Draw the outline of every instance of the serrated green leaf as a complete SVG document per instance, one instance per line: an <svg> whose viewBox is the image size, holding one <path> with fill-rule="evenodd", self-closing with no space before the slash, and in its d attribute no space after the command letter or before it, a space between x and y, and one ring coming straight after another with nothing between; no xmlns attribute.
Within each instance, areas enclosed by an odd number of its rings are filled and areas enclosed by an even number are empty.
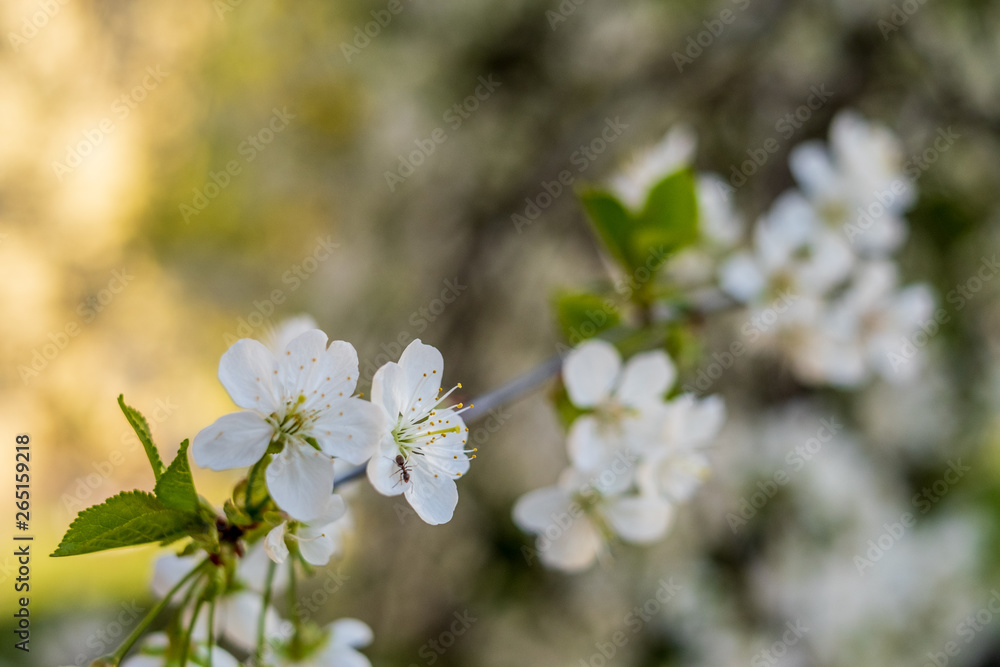
<svg viewBox="0 0 1000 667"><path fill-rule="evenodd" d="M651 189L643 211L639 218L639 227L647 232L646 247L642 247L640 240L635 238L632 243L632 251L640 256L647 255L656 247L651 244L664 244L671 252L698 241L698 207L694 173L689 169L683 169L664 178ZM654 234L647 230L655 230Z"/></svg>
<svg viewBox="0 0 1000 667"><path fill-rule="evenodd" d="M597 234L611 254L630 272L634 267L630 239L635 227L635 223L625 206L610 193L595 188L580 193L580 199Z"/></svg>
<svg viewBox="0 0 1000 667"><path fill-rule="evenodd" d="M174 460L163 474L159 477L154 488L154 492L158 500L168 508L197 514L201 508L195 487L187 457L188 441L184 439Z"/></svg>
<svg viewBox="0 0 1000 667"><path fill-rule="evenodd" d="M621 320L618 310L609 300L593 293L562 293L555 296L555 308L558 322L566 340L574 346L619 324Z"/></svg>
<svg viewBox="0 0 1000 667"><path fill-rule="evenodd" d="M167 508L152 494L138 490L117 494L101 504L82 510L70 526L53 556L67 556L156 542L169 542L186 536L203 528L203 522L198 515Z"/></svg>
<svg viewBox="0 0 1000 667"><path fill-rule="evenodd" d="M118 402L126 418L134 430L143 446L152 468L155 479L159 480L164 471L165 467L153 442L150 430L147 422L141 413L124 403L123 395L119 395Z"/></svg>

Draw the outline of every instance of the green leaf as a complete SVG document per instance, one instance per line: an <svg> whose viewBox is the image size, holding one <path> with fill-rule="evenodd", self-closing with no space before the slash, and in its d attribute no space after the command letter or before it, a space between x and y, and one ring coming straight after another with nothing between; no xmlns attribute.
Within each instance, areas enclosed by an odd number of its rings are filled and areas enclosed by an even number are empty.
<svg viewBox="0 0 1000 667"><path fill-rule="evenodd" d="M153 442L150 430L147 421L138 411L124 403L123 395L118 396L118 402L126 418L134 430L144 448L154 473L154 477L158 480L164 471L164 465Z"/></svg>
<svg viewBox="0 0 1000 667"><path fill-rule="evenodd" d="M599 237L613 256L630 271L634 268L631 247L631 237L634 231L635 223L625 206L610 193L595 188L580 193L580 199Z"/></svg>
<svg viewBox="0 0 1000 667"><path fill-rule="evenodd" d="M170 542L203 530L204 524L198 515L167 508L154 495L141 491L132 491L119 494L98 505L93 506L81 512L70 526L53 556L67 556L156 542Z"/></svg>
<svg viewBox="0 0 1000 667"><path fill-rule="evenodd" d="M619 324L621 320L618 310L610 300L591 293L565 293L555 296L555 306L558 322L566 340L574 346L585 340L593 337Z"/></svg>
<svg viewBox="0 0 1000 667"><path fill-rule="evenodd" d="M154 492L157 498L166 508L198 514L200 508L199 500L194 484L187 457L188 441L184 439L174 460L163 474L159 477L154 488Z"/></svg>
<svg viewBox="0 0 1000 667"><path fill-rule="evenodd" d="M558 389L553 393L552 397L556 413L564 427L568 431L573 422L578 418L586 414L586 411L579 408L572 403L564 386L560 385Z"/></svg>
<svg viewBox="0 0 1000 667"><path fill-rule="evenodd" d="M698 241L698 208L694 173L689 169L683 169L668 176L655 185L651 190L642 213L639 217L639 226L646 233L642 236L633 236L632 251L636 257L647 257L656 249L654 244L664 245L671 252Z"/></svg>

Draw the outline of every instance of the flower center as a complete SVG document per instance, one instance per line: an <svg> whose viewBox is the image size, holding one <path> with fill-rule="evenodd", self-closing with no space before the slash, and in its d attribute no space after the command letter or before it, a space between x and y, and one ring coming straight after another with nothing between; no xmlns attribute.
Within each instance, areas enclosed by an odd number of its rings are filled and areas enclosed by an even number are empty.
<svg viewBox="0 0 1000 667"><path fill-rule="evenodd" d="M307 399L304 394L300 394L295 400L286 399L284 414L274 413L268 416L267 420L274 428L275 434L272 441L282 445L291 438L297 438L318 449L318 445L313 439L308 437L309 429L319 414L319 410L308 410L303 407Z"/></svg>

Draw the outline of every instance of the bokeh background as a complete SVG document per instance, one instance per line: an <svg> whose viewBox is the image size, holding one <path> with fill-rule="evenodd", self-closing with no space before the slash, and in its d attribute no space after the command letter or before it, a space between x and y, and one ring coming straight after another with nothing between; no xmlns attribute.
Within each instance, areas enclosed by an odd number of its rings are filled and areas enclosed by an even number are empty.
<svg viewBox="0 0 1000 667"><path fill-rule="evenodd" d="M32 652L16 655L3 631L2 664L83 664L112 648L108 637L135 623L129 604L147 609L154 547L65 559L46 558L77 511L124 489L152 487L148 465L114 402L118 394L151 417L154 434L167 453L232 406L214 374L231 337L261 336L281 318L308 311L332 337L357 346L366 380L404 332L444 349L448 378L475 395L553 355L560 338L549 307L552 291L602 280L606 269L574 196L564 192L527 227L511 222L612 118L628 126L577 178L597 183L678 122L692 126L699 137L697 168L727 174L772 136L781 148L736 194L739 210L750 220L792 182L784 157L798 141L824 137L836 112L851 107L897 131L908 155L920 155L948 127L960 137L922 173L902 265L905 279L930 281L943 304L997 249L1000 165L1000 4L981 0L719 1L480 0L460 3L191 0L121 3L90 0L10 0L0 4L0 305L0 413L10 447L15 433L31 433L33 451ZM804 388L769 360L742 359L714 388L726 396L731 418L713 454L714 475L659 546L616 549L613 565L571 577L526 564L519 549L532 543L508 518L517 495L552 482L566 461L561 428L543 390L516 404L484 440L452 523L432 528L362 484L353 497L358 530L345 557L329 568L348 577L315 618L359 617L374 627L376 642L367 652L375 665L600 665L599 645L623 629L629 639L609 665L920 665L954 640L953 665L1000 665L1000 619L992 617L967 639L958 623L985 607L999 582L996 560L1000 462L1000 281L986 282L923 351L925 371L905 388L875 383L858 394ZM747 526L734 534L725 518L831 415L846 426ZM852 559L958 458L971 468L874 567L859 577ZM672 576L682 590L635 629L626 618ZM435 133L446 140L391 189L385 175ZM788 138L776 129L819 86L832 93ZM797 620L809 630L777 663L762 654ZM198 472L204 495L219 503L235 476ZM0 556L5 622L13 608L11 556ZM457 612L477 619L452 642L447 634ZM1 534L13 533L12 503L4 502ZM10 488L12 454L0 462L4 488ZM726 334L707 332L706 346L727 347ZM471 103L481 79L500 84ZM699 53L690 42L715 27ZM428 642L451 645L439 655Z"/></svg>

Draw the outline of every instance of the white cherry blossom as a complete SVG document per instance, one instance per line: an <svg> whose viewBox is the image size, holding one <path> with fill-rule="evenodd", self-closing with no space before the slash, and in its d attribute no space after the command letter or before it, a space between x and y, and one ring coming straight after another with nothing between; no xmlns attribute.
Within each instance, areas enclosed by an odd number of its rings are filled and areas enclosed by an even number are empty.
<svg viewBox="0 0 1000 667"><path fill-rule="evenodd" d="M579 471L569 468L561 475L557 485L538 489L521 496L513 508L513 520L523 531L539 535L536 544L537 557L547 566L570 572L578 572L586 569L607 552L608 542L615 539L638 544L652 543L663 537L672 523L675 513L673 505L654 494L617 493L608 489L618 484L605 485L598 479L587 480Z"/></svg>
<svg viewBox="0 0 1000 667"><path fill-rule="evenodd" d="M818 375L833 384L850 387L858 386L876 374L894 383L912 379L921 365L914 358L913 338L929 321L934 328L941 325L933 321L935 298L926 284L916 284L900 289L898 285L898 271L894 263L884 261L864 263L847 290L831 304L824 321L825 336L813 353Z"/></svg>
<svg viewBox="0 0 1000 667"><path fill-rule="evenodd" d="M345 502L340 495L331 494L323 511L318 517L306 522L296 522L294 528L289 533L289 521L284 521L270 531L264 541L266 553L270 559L277 563L284 563L288 556L289 550L285 540L293 540L297 543L299 551L307 562L316 566L326 565L332 556L342 551L342 524L348 510Z"/></svg>
<svg viewBox="0 0 1000 667"><path fill-rule="evenodd" d="M842 234L821 224L813 207L797 191L789 191L779 197L769 212L759 220L753 231L753 250L736 252L720 269L720 284L723 290L739 301L749 303L766 301L782 290L799 295L824 295L847 278L854 264L854 255Z"/></svg>
<svg viewBox="0 0 1000 667"><path fill-rule="evenodd" d="M725 421L725 407L721 397L715 396L699 399L691 394L683 394L670 401L664 408L659 437L644 451L637 473L638 487L674 502L688 501L708 475L710 463L704 449L717 437Z"/></svg>
<svg viewBox="0 0 1000 667"><path fill-rule="evenodd" d="M378 492L388 496L403 494L411 506L424 521L433 525L444 523L452 518L458 499L456 480L468 471L470 465L469 450L465 449L468 429L460 415L465 409L462 405L439 407L460 384L443 395L440 384L443 373L443 359L439 350L416 339L403 352L398 363L388 362L375 373L372 383L372 402L382 408L389 426L367 468L368 478Z"/></svg>
<svg viewBox="0 0 1000 667"><path fill-rule="evenodd" d="M313 519L321 512L334 480L332 456L357 464L367 460L385 429L381 410L368 402L352 396L358 380L358 359L354 348L347 342L335 341L328 346L326 333L313 329L295 337L277 357L260 342L249 339L239 340L222 356L218 376L235 403L245 410L224 416L198 434L192 444L192 454L198 465L218 471L254 465L273 447L274 455L266 469L266 481L271 496L280 508L300 520Z"/></svg>
<svg viewBox="0 0 1000 667"><path fill-rule="evenodd" d="M675 382L676 370L668 355L658 350L634 355L623 367L620 355L612 344L599 340L589 340L568 354L563 366L563 378L570 401L578 407L590 411L574 421L567 439L571 461L578 469L586 471L603 471L620 452L635 452L641 450L655 434L659 408L663 405L664 394ZM624 488L631 480L624 476L619 482Z"/></svg>
<svg viewBox="0 0 1000 667"><path fill-rule="evenodd" d="M903 172L902 150L898 140L888 128L868 121L853 111L844 111L836 116L831 126L829 150L819 141L806 142L793 149L789 157L790 168L800 186L823 220L845 236L860 253L875 256L883 256L896 250L906 238L907 226L902 214L915 202L916 190L912 180Z"/></svg>

